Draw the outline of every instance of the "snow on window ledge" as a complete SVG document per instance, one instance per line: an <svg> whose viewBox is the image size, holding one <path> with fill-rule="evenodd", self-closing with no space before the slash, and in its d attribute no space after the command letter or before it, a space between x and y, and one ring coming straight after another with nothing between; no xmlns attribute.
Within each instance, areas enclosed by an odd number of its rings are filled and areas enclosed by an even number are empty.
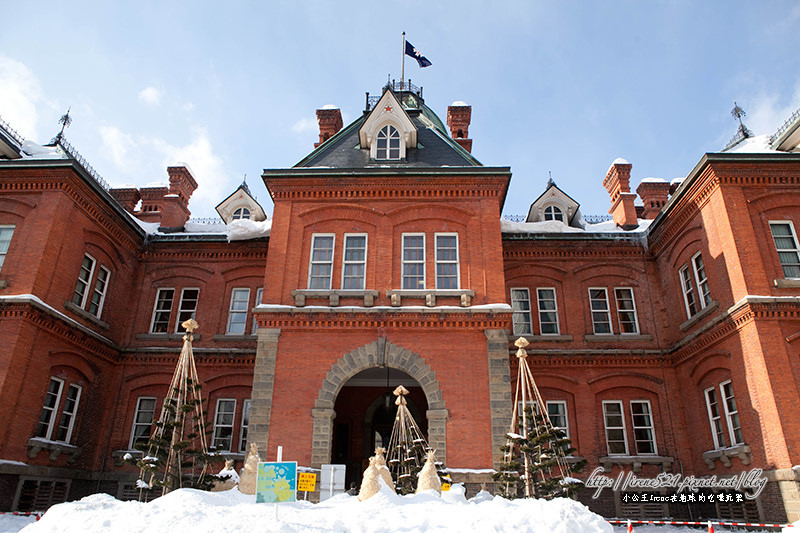
<svg viewBox="0 0 800 533"><path fill-rule="evenodd" d="M610 472L615 464L622 467L631 466L634 473L640 473L643 464L660 465L663 472L670 472L675 458L670 457L653 455L636 455L632 456L628 455L621 455L617 456L613 455L612 456L600 457L598 461L606 472Z"/></svg>
<svg viewBox="0 0 800 533"><path fill-rule="evenodd" d="M63 453L69 455L67 463L74 463L82 453L82 448L62 442L54 441L35 437L29 439L27 443L28 451L28 457L32 459L36 457L41 451L46 450L50 452L49 456L51 461L55 461Z"/></svg>

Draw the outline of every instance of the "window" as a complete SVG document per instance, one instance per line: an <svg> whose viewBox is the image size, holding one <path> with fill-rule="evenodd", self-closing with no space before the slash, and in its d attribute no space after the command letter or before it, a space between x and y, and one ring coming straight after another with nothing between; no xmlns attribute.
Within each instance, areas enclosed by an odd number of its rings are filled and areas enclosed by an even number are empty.
<svg viewBox="0 0 800 533"><path fill-rule="evenodd" d="M258 287L256 295L255 306L259 306L262 302L263 292L263 287ZM252 333L255 334L258 328L256 317L254 315L253 320Z"/></svg>
<svg viewBox="0 0 800 533"><path fill-rule="evenodd" d="M513 333L515 335L532 335L532 325L529 289L525 288L511 288L511 294Z"/></svg>
<svg viewBox="0 0 800 533"><path fill-rule="evenodd" d="M625 426L623 410L621 401L603 401L603 412L608 455L627 455L628 451Z"/></svg>
<svg viewBox="0 0 800 533"><path fill-rule="evenodd" d="M55 421L65 383L62 379L51 377L46 394L45 399L36 432L36 437L61 442L70 443L82 390L81 386L74 384L68 386L64 401L61 407L61 416L56 426Z"/></svg>
<svg viewBox="0 0 800 533"><path fill-rule="evenodd" d="M636 454L644 455L657 453L656 448L651 408L649 401L632 401L630 402L634 440Z"/></svg>
<svg viewBox="0 0 800 533"><path fill-rule="evenodd" d="M638 334L638 324L632 288L615 288L615 295L619 324L620 334Z"/></svg>
<svg viewBox="0 0 800 533"><path fill-rule="evenodd" d="M181 324L185 321L195 317L198 301L199 293L199 289L195 288L184 288L182 291L178 311L178 317L175 330L177 332L181 332Z"/></svg>
<svg viewBox="0 0 800 533"><path fill-rule="evenodd" d="M770 222L770 228L783 272L785 278L800 278L800 251L792 222ZM2 235L2 229L0 229L0 267L2 264L2 255L3 250Z"/></svg>
<svg viewBox="0 0 800 533"><path fill-rule="evenodd" d="M387 125L380 129L377 136L376 155L375 159L382 160L399 160L401 155L400 152L400 135L398 130L391 125Z"/></svg>
<svg viewBox="0 0 800 533"><path fill-rule="evenodd" d="M546 409L551 423L554 427L562 430L568 438L569 436L569 431L567 413L567 405L566 401L546 401Z"/></svg>
<svg viewBox="0 0 800 533"><path fill-rule="evenodd" d="M15 226L0 226L0 268L2 268L4 261L6 255L10 245L11 239L13 235Z"/></svg>
<svg viewBox="0 0 800 533"><path fill-rule="evenodd" d="M546 207L544 211L544 220L547 221L552 220L556 220L564 223L564 216L562 211L559 207L551 205Z"/></svg>
<svg viewBox="0 0 800 533"><path fill-rule="evenodd" d="M242 417L241 426L239 448L240 453L246 451L247 438L249 423L250 410L251 400L246 398L243 403Z"/></svg>
<svg viewBox="0 0 800 533"><path fill-rule="evenodd" d="M233 431L233 426L236 404L236 399L218 399L217 403L214 426L212 446L218 450L227 451L231 451L231 447Z"/></svg>
<svg viewBox="0 0 800 533"><path fill-rule="evenodd" d="M342 289L348 289L363 290L365 287L365 277L366 257L367 235L359 235L345 234L344 239L344 254L342 272Z"/></svg>
<svg viewBox="0 0 800 533"><path fill-rule="evenodd" d="M708 281L703 262L702 256L699 252L692 258L693 270L694 268L695 279L700 297L700 304L703 309L711 303L710 291L708 285Z"/></svg>
<svg viewBox="0 0 800 533"><path fill-rule="evenodd" d="M135 449L138 444L146 444L149 440L151 433L153 421L155 417L156 398L152 397L138 397L131 434L129 446L130 449Z"/></svg>
<svg viewBox="0 0 800 533"><path fill-rule="evenodd" d="M227 334L244 334L246 327L246 321L249 304L250 288L232 288L227 328Z"/></svg>
<svg viewBox="0 0 800 533"><path fill-rule="evenodd" d="M234 211L232 216L232 220L249 219L251 215L249 209L244 207L240 207Z"/></svg>
<svg viewBox="0 0 800 533"><path fill-rule="evenodd" d="M592 316L593 330L595 335L602 334L611 334L612 332L610 317L610 312L608 302L607 290L604 288L589 288L590 306Z"/></svg>
<svg viewBox="0 0 800 533"><path fill-rule="evenodd" d="M422 234L403 234L402 239L402 289L425 289L425 236Z"/></svg>
<svg viewBox="0 0 800 533"><path fill-rule="evenodd" d="M150 329L151 333L168 333L171 313L175 289L171 288L160 288L157 292L155 304Z"/></svg>
<svg viewBox="0 0 800 533"><path fill-rule="evenodd" d="M693 286L691 280L688 266L685 266L680 269L679 273L686 311L688 317L694 316L698 311L697 303L695 299Z"/></svg>
<svg viewBox="0 0 800 533"><path fill-rule="evenodd" d="M537 288L537 294L539 321L540 333L543 335L559 335L558 317L555 288Z"/></svg>
<svg viewBox="0 0 800 533"><path fill-rule="evenodd" d="M731 381L729 380L720 384L720 389L726 416L731 443L733 445L744 443L741 427Z"/></svg>
<svg viewBox="0 0 800 533"><path fill-rule="evenodd" d="M316 289L331 290L331 282L333 259L334 235L329 235L315 234L312 238L312 244L309 273L308 289Z"/></svg>
<svg viewBox="0 0 800 533"><path fill-rule="evenodd" d="M720 408L717 397L716 389L712 387L705 390L704 392L708 414L715 449L723 448L726 447L726 440L724 434Z"/></svg>
<svg viewBox="0 0 800 533"><path fill-rule="evenodd" d="M98 318L101 314L110 276L110 270L103 266L96 268L97 264L96 260L88 254L85 254L81 265L78 278L72 299L73 304L87 311ZM93 288L89 289L96 270L97 272Z"/></svg>
<svg viewBox="0 0 800 533"><path fill-rule="evenodd" d="M36 432L36 437L47 439L49 440L51 436L55 418L55 414L58 408L60 402L64 381L55 377L51 377L48 388L46 393L44 402Z"/></svg>
<svg viewBox="0 0 800 533"><path fill-rule="evenodd" d="M436 248L436 289L459 289L459 283L458 234L435 234Z"/></svg>

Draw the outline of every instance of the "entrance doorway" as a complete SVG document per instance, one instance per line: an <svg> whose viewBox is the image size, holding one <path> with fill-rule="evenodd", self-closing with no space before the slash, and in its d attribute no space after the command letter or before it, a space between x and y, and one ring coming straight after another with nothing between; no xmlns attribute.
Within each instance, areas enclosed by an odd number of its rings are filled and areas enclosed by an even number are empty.
<svg viewBox="0 0 800 533"><path fill-rule="evenodd" d="M385 367L375 367L360 372L347 381L340 390L335 401L331 455L332 463L346 465L346 488L353 482L360 484L363 471L368 465L368 460L377 446L387 447L397 411L396 398L391 392L401 384L411 393L406 397L409 410L425 436L428 429L426 413L428 407L424 392L417 381L402 371Z"/></svg>

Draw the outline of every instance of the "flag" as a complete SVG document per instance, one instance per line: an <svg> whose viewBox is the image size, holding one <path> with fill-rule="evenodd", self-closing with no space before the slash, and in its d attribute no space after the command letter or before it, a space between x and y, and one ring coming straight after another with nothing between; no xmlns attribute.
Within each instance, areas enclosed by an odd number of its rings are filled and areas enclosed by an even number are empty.
<svg viewBox="0 0 800 533"><path fill-rule="evenodd" d="M427 58L423 56L421 52L417 49L409 42L405 40L405 54L417 60L418 63L421 68L427 67L432 64Z"/></svg>

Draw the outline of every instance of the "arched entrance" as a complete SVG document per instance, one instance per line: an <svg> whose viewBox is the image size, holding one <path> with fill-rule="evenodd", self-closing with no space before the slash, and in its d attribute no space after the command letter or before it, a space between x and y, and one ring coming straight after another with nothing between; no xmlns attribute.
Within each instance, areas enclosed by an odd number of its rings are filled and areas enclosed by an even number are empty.
<svg viewBox="0 0 800 533"><path fill-rule="evenodd" d="M353 452L351 442L346 455L338 450L345 450L344 442L349 441L354 422L350 422L348 428L342 428L344 418L336 422L339 397L346 398L359 387L344 387L353 378L365 370L366 379L380 379L376 374L383 378L382 386L378 392L381 401L385 402L383 395L387 390L384 374L388 368L391 386L392 369L399 371L395 376L412 380L419 396L413 397L416 413L412 412L421 428L427 425L427 436L429 444L437 450L437 458L446 463L446 430L447 410L434 372L421 356L389 342L382 337L373 342L343 355L331 368L321 386L313 409L312 466L317 467L332 462L334 448L341 457L350 457L352 462L374 443L374 429L382 429L386 425L385 414L379 411L376 397L369 397L360 420L362 439ZM369 423L373 426L365 440L363 426L367 419L367 410L372 405ZM343 401L342 408L353 403ZM355 379L354 384L358 385L359 381ZM359 477L362 470L358 467ZM355 465L347 470L355 469Z"/></svg>
<svg viewBox="0 0 800 533"><path fill-rule="evenodd" d="M331 451L332 463L347 465L346 483L355 482L359 484L363 470L368 466L368 459L374 452L375 447L388 445L397 410L392 392L397 385L402 385L411 392L407 397L408 407L420 427L423 434L427 434L427 401L420 385L406 373L389 367L374 367L360 372L344 383L337 396L334 407L333 434Z"/></svg>

